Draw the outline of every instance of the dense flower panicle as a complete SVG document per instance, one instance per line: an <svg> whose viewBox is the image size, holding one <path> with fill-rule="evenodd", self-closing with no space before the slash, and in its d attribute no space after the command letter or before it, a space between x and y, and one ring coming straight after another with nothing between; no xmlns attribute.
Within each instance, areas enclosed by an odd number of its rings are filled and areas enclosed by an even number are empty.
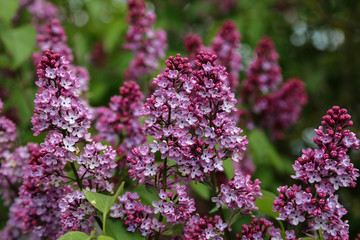
<svg viewBox="0 0 360 240"><path fill-rule="evenodd" d="M161 30L162 29L155 31L152 27L156 19L155 13L147 9L144 0L128 0L128 5L127 3L129 14L127 20L130 26L126 34L125 40L126 42L123 47L127 50L132 50L134 53L134 57L130 63L129 67L124 74L125 78L128 80L139 80L139 78L145 75L151 74L159 65L158 63L159 59L163 58L167 47L167 40L165 31Z"/></svg>
<svg viewBox="0 0 360 240"><path fill-rule="evenodd" d="M41 58L45 54L47 49L53 50L58 53L65 57L69 62L68 67L77 78L77 82L78 86L76 91L80 95L88 90L89 75L86 69L80 66L74 66L70 64L73 62L74 57L70 48L67 44L67 37L64 29L58 19L54 18L45 23L44 25L36 25L37 33L37 44L40 49L40 52L34 53L33 58L34 65L36 65L40 62ZM83 100L84 104L89 104L84 100Z"/></svg>
<svg viewBox="0 0 360 240"><path fill-rule="evenodd" d="M284 83L280 89L272 93L258 99L256 101L253 107L253 112L258 116L260 123L264 128L271 129L274 138L278 139L283 137L282 130L287 129L294 124L299 120L302 108L307 102L307 95L305 89L305 84L301 80L297 79L290 79Z"/></svg>
<svg viewBox="0 0 360 240"><path fill-rule="evenodd" d="M208 53L200 53L194 63L194 70L187 58L182 58L179 54L175 57L170 57L166 62L167 67L164 72L154 79L153 84L159 87L145 103L143 114L149 116L145 121L144 131L148 135L154 136L154 142L133 150L134 157L127 160L132 166L129 173L132 178L140 180L140 184L152 179L158 179L160 166L155 161L155 153L160 151L162 160L168 158L174 161L181 176L190 180L202 180L212 172L223 171L223 160L229 158L237 161L241 160L247 141L246 136L239 136L242 130L238 128L229 116L231 112L236 110L234 94L230 92L226 84L227 74L224 67L215 64L216 56ZM159 182L158 188L163 183Z"/></svg>
<svg viewBox="0 0 360 240"><path fill-rule="evenodd" d="M12 147L17 135L16 134L16 125L9 119L3 116L1 117L0 118L0 158L4 158L5 156L3 155L8 154L9 154L9 149Z"/></svg>
<svg viewBox="0 0 360 240"><path fill-rule="evenodd" d="M183 235L179 239L192 240L201 240L206 239L219 240L223 240L224 230L229 226L218 216L210 217L204 216L203 218L198 215L200 214L195 214L188 220L184 226L183 231Z"/></svg>
<svg viewBox="0 0 360 240"><path fill-rule="evenodd" d="M125 226L127 226L127 230L134 233L137 228L141 232L143 236L150 236L154 232L158 232L164 230L165 226L154 217L153 216L153 209L149 206L142 205L140 201L138 201L139 197L137 193L126 192L123 196L118 196L119 204L116 203L112 205L110 212L110 216L114 218L119 218L124 221Z"/></svg>
<svg viewBox="0 0 360 240"><path fill-rule="evenodd" d="M91 115L90 111L83 103L80 99L77 93L78 83L78 78L68 69L68 62L65 57L48 49L38 65L38 75L39 79L36 83L40 88L39 92L36 94L34 115L32 119L34 134L37 135L42 132L49 131L41 146L41 156L39 166L33 167L31 171L41 178L41 184L40 192L49 189L62 189L62 184L66 179L67 175L64 169L67 163L73 164L75 161L80 167L77 174L82 184L77 183L80 189L83 187L95 191L107 191L112 192L114 186L107 180L112 176L110 171L118 165L115 162L116 151L101 144L91 141L89 130ZM69 230L74 229L86 231L89 223L88 217L78 216L80 210L72 205L65 214L60 214L61 219L60 223L63 229L62 234ZM73 190L61 193L53 204L58 204L63 197L67 200L65 194L77 195ZM86 142L82 153L76 144L82 142ZM81 208L80 200L75 203ZM75 222L74 216L78 217ZM43 226L40 223L39 229Z"/></svg>
<svg viewBox="0 0 360 240"><path fill-rule="evenodd" d="M56 52L62 54L70 62L74 61L73 60L72 50L70 48L67 44L67 39L65 31L58 20L55 18L49 21L44 25L37 25L37 44L41 51L41 52L33 54L33 59L35 66L39 63L44 52L48 49L54 50Z"/></svg>
<svg viewBox="0 0 360 240"><path fill-rule="evenodd" d="M166 192L161 189L159 195L160 200L156 202L155 200L152 204L154 208L154 214L160 213L162 216L166 217L166 221L171 224L183 223L190 218L192 213L196 210L195 203L194 199L188 197L186 191L185 192L186 187L178 184L176 186L176 193L172 192Z"/></svg>
<svg viewBox="0 0 360 240"><path fill-rule="evenodd" d="M7 227L9 232L13 235L21 228L21 235L29 235L29 239L55 239L59 227L58 223L61 217L58 205L58 200L62 197L64 193L71 191L70 187L66 186L63 186L43 188L43 174L46 168L46 167L43 161L44 154L37 145L33 145L29 150L31 156L23 173L23 183L19 190L19 197L15 199L15 202L11 205Z"/></svg>
<svg viewBox="0 0 360 240"><path fill-rule="evenodd" d="M122 155L126 156L130 154L132 149L146 142L146 138L142 132L142 126L138 119L139 118L141 109L143 105L142 100L143 96L137 83L133 81L126 81L122 87L120 87L120 95L112 97L108 107L101 107L97 109L97 115L96 130L98 131L98 135L93 138L97 140L108 142L116 148L118 155Z"/></svg>
<svg viewBox="0 0 360 240"><path fill-rule="evenodd" d="M309 226L315 229L323 229L323 234L326 239L349 239L348 231L349 227L347 222L341 219L347 212L345 208L338 202L338 195L335 195L335 191L342 187L355 187L357 178L359 177L358 169L355 169L348 156L347 153L350 148L358 150L359 146L359 140L356 135L346 128L353 125L351 118L346 109L341 109L336 105L332 109L328 110L327 115L324 116L319 129L315 129L316 135L313 140L319 149L307 149L302 151L303 155L296 160L293 166L296 174L292 177L301 181L307 186L303 191L300 186L295 185L291 187L285 186L278 188L279 195L274 202L274 211L280 211L280 220L288 220L292 225L296 225L306 220Z"/></svg>
<svg viewBox="0 0 360 240"><path fill-rule="evenodd" d="M249 214L252 210L256 210L258 209L255 204L256 197L261 199L262 195L260 189L260 182L257 178L254 182L250 180L251 176L249 175L244 176L237 168L233 179L226 184L222 184L220 188L220 192L218 196L212 198L212 202L215 202L217 207L219 208L223 205L226 205L228 209L233 210L240 210L242 214Z"/></svg>
<svg viewBox="0 0 360 240"><path fill-rule="evenodd" d="M228 77L228 81L230 89L235 92L239 82L239 72L243 69L242 62L242 58L239 52L241 48L240 42L241 38L240 34L236 28L236 26L234 22L228 20L228 21L223 22L222 26L215 37L212 41L211 47L212 49L218 57L218 64L225 66L228 73L229 73Z"/></svg>
<svg viewBox="0 0 360 240"><path fill-rule="evenodd" d="M253 219L252 221L249 225L243 224L242 227L241 235L237 234L236 237L238 239L247 240L258 239L256 240L266 239L267 233L271 239L272 240L282 240L281 236L280 229L274 227L272 222L263 218L259 218L261 219Z"/></svg>
<svg viewBox="0 0 360 240"><path fill-rule="evenodd" d="M56 6L49 2L44 0L21 0L20 2L19 9L27 8L27 9L34 17L37 21L48 21L53 18L57 16L59 11L58 10Z"/></svg>
<svg viewBox="0 0 360 240"><path fill-rule="evenodd" d="M94 218L92 215L96 214L96 209L92 205L92 204L86 201L84 193L81 191L76 190L69 193L64 196L59 202L59 206L62 217L60 221L60 224L62 228L58 235L58 237L69 231L73 231L82 230L80 231L90 232Z"/></svg>
<svg viewBox="0 0 360 240"><path fill-rule="evenodd" d="M341 187L355 187L357 178L359 177L358 171L351 162L347 153L349 149L359 150L359 140L354 133L345 128L352 126L353 122L349 119L352 117L348 114L346 109L340 109L339 107L335 106L326 113L328 114L324 116L319 129L315 129L316 135L313 140L319 149L312 150L312 149L303 150L303 155L295 161L293 167L296 174L293 178L301 180L305 184L316 184L318 185L317 189L325 189L327 194L332 194Z"/></svg>
<svg viewBox="0 0 360 240"><path fill-rule="evenodd" d="M268 93L277 89L281 83L282 79L281 69L278 64L278 60L279 56L275 49L274 44L270 38L264 37L266 38L261 39L256 50L255 58L251 61L247 70L247 74L246 78L244 82L241 96L244 101L253 101L259 94L264 94Z"/></svg>
<svg viewBox="0 0 360 240"><path fill-rule="evenodd" d="M22 146L17 148L12 152L7 151L3 156L3 159L1 163L0 172L0 185L1 187L0 192L4 200L6 205L8 205L12 203L16 197L18 193L18 189L22 183L23 179L23 174L27 167L27 162L29 161L31 149L37 148L37 145L29 142L27 146Z"/></svg>

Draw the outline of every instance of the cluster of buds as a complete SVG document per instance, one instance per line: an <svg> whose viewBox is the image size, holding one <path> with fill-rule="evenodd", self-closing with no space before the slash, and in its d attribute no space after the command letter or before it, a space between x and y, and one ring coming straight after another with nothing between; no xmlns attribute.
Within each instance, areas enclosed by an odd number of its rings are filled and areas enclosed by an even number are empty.
<svg viewBox="0 0 360 240"><path fill-rule="evenodd" d="M278 188L279 195L274 202L274 211L280 211L279 219L288 221L291 225L299 225L299 223L303 223L307 224L310 230L314 230L323 229L323 236L327 239L348 239L349 224L341 219L347 212L345 208L338 202L338 196L334 193L341 187L355 187L357 178L359 177L358 169L354 168L347 153L350 149L359 149L359 140L356 135L346 128L353 125L351 118L346 109L342 109L335 105L332 109L328 110L327 115L324 116L319 129L315 129L316 135L313 140L319 149L310 149L303 150L303 155L296 160L293 166L296 174L292 177L301 181L305 185L304 191L301 186L293 185L292 187L284 186Z"/></svg>

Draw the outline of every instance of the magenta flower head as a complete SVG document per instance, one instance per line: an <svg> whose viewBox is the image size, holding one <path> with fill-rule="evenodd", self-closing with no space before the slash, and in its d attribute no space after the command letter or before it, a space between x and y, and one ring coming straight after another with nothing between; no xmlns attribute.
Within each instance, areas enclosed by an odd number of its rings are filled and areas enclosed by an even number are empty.
<svg viewBox="0 0 360 240"><path fill-rule="evenodd" d="M305 83L298 79L290 79L284 83L280 89L272 93L259 98L255 102L253 107L253 111L258 115L261 126L267 129L271 129L273 137L276 139L280 139L283 138L283 133L284 129L287 129L294 124L299 120L302 108L307 102L307 95L305 89Z"/></svg>
<svg viewBox="0 0 360 240"><path fill-rule="evenodd" d="M252 101L257 95L261 94L265 94L275 90L278 88L282 80L281 69L278 63L279 56L275 49L274 44L270 38L264 37L266 38L261 39L257 47L255 56L253 60L251 61L247 70L247 76L243 84L242 97L243 101Z"/></svg>
<svg viewBox="0 0 360 240"><path fill-rule="evenodd" d="M354 168L347 154L350 149L358 150L359 146L359 140L354 133L347 129L349 127L353 125L351 118L346 109L342 109L335 105L323 118L319 129L315 129L316 135L313 140L318 147L314 150L309 148L302 151L303 155L296 160L294 166L295 174L292 178L300 180L306 189L302 190L302 186L293 185L292 187L284 186L278 188L279 195L274 202L274 211L280 211L279 219L286 220L293 225L297 225L301 222L306 222L310 229L317 230L321 228L326 239L348 239L349 224L341 219L347 212L345 208L338 202L338 196L334 193L341 187L355 187L357 178L359 177L358 169Z"/></svg>
<svg viewBox="0 0 360 240"><path fill-rule="evenodd" d="M198 56L192 67L187 58L182 58L179 54L175 57L170 57L166 62L167 69L153 80L153 84L159 87L145 103L143 114L149 116L145 121L144 132L154 137L153 143L147 144L133 150L135 157L129 158L128 162L132 165L129 174L133 179L137 179L142 183L147 182L165 190L164 182L158 180L166 178L164 168L168 169L168 164L175 164L181 178L191 180L204 180L211 172L223 171L223 161L229 157L236 161L241 161L247 140L245 136L240 136L241 130L229 116L231 112L236 110L235 105L236 101L226 84L227 78L225 67L215 64L216 55L201 52ZM160 153L159 158L155 158L156 152Z"/></svg>
<svg viewBox="0 0 360 240"><path fill-rule="evenodd" d="M140 77L153 73L155 69L159 66L158 61L163 58L167 47L167 43L166 32L160 29L156 31L151 27L155 23L156 17L155 13L147 9L144 0L128 0L128 5L127 3L129 14L127 20L130 26L126 34L125 40L126 42L123 47L127 50L132 50L134 53L134 57L124 75L127 80L139 80Z"/></svg>
<svg viewBox="0 0 360 240"><path fill-rule="evenodd" d="M214 52L218 57L218 63L226 67L227 72L229 73L228 77L228 81L230 89L235 92L239 82L239 72L243 69L242 62L242 58L239 52L241 48L240 42L241 38L240 34L236 28L236 26L234 22L228 20L228 21L223 22L222 26L213 40L211 47Z"/></svg>
<svg viewBox="0 0 360 240"><path fill-rule="evenodd" d="M9 151L11 147L12 147L17 135L16 132L16 126L11 120L4 116L1 116L0 119L0 158L3 158L5 154L9 154ZM3 107L3 103L0 98L0 114L1 112Z"/></svg>
<svg viewBox="0 0 360 240"><path fill-rule="evenodd" d="M143 106L142 99L143 101L143 96L137 83L133 81L126 81L122 87L120 87L120 96L113 96L109 104L109 108L105 107L101 107L97 109L98 119L96 123L96 128L99 134L93 138L99 140L106 141L113 145L117 149L118 155L130 155L132 149L146 142L146 138L142 132L142 126L138 119L141 109Z"/></svg>

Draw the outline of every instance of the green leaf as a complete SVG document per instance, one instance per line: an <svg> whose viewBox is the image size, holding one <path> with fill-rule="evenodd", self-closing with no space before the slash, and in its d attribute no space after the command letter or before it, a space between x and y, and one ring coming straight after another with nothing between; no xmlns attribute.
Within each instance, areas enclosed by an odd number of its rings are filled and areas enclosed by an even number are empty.
<svg viewBox="0 0 360 240"><path fill-rule="evenodd" d="M88 240L91 238L88 235L82 232L76 231L72 231L74 232L69 232L60 237L58 240Z"/></svg>
<svg viewBox="0 0 360 240"><path fill-rule="evenodd" d="M118 196L122 191L124 187L124 183L123 181L121 185L113 196L110 196L94 192L93 192L83 189L83 191L87 200L96 208L102 213L103 213L103 232L105 236L106 234L106 217L111 207L114 203L116 200Z"/></svg>
<svg viewBox="0 0 360 240"><path fill-rule="evenodd" d="M273 212L273 202L275 199L276 195L273 193L265 190L261 190L261 192L263 195L264 196L260 199L257 198L255 202L257 207L259 208L259 212L266 214L269 216L276 218L280 215L279 214L278 212Z"/></svg>
<svg viewBox="0 0 360 240"><path fill-rule="evenodd" d="M195 183L194 182L190 182L190 186L193 190L196 193L201 197L204 199L209 199L210 197L209 187L199 182Z"/></svg>
<svg viewBox="0 0 360 240"><path fill-rule="evenodd" d="M4 22L8 25L9 25L12 19L18 8L19 4L19 0L0 0L0 22Z"/></svg>
<svg viewBox="0 0 360 240"><path fill-rule="evenodd" d="M231 158L224 160L223 162L224 170L225 174L228 179L232 179L234 175L234 168Z"/></svg>
<svg viewBox="0 0 360 240"><path fill-rule="evenodd" d="M104 194L93 192L83 189L83 191L87 200L96 208L101 212L105 214L106 215L110 209L110 208L116 200L116 199L123 189L124 185L124 181L113 196L109 196Z"/></svg>
<svg viewBox="0 0 360 240"><path fill-rule="evenodd" d="M114 238L107 236L103 235L99 235L97 238L97 240L114 240Z"/></svg>
<svg viewBox="0 0 360 240"><path fill-rule="evenodd" d="M183 224L177 224L173 226L167 230L161 233L164 235L169 236L180 236L183 232Z"/></svg>
<svg viewBox="0 0 360 240"><path fill-rule="evenodd" d="M125 229L127 229L124 225L122 221L110 218L107 218L106 223L107 235L113 237L114 239L115 240L136 240L145 239L145 238L141 236L141 235L138 231L134 232L129 232Z"/></svg>
<svg viewBox="0 0 360 240"><path fill-rule="evenodd" d="M250 131L248 135L250 153L253 158L256 165L264 165L264 164L272 166L279 172L285 172L292 168L286 165L292 165L287 161L286 161L280 156L267 137L264 132L257 129L253 129L255 130Z"/></svg>
<svg viewBox="0 0 360 240"><path fill-rule="evenodd" d="M18 67L28 59L34 51L34 49L36 38L36 33L34 27L29 24L14 29L10 29L6 30L1 33L1 38L4 44L7 51L11 56L13 61L12 60L12 65L15 70Z"/></svg>

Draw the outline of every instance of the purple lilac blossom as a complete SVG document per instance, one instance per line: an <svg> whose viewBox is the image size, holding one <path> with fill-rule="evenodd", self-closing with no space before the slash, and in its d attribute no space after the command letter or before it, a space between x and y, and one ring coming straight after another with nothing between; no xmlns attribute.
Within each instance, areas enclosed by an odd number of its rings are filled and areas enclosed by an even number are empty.
<svg viewBox="0 0 360 240"><path fill-rule="evenodd" d="M150 240L152 235L153 237L154 232L159 232L164 230L165 226L156 218L152 216L154 212L150 206L144 206L141 202L137 193L126 192L123 196L118 197L119 202L112 205L110 213L110 216L114 218L118 218L124 221L125 226L126 226L128 231L133 232L138 229L139 229L143 236L149 236Z"/></svg>
<svg viewBox="0 0 360 240"><path fill-rule="evenodd" d="M241 48L240 42L241 36L239 32L236 28L236 24L233 22L228 20L223 22L222 26L219 30L217 34L212 41L211 48L218 57L218 64L225 66L228 73L228 80L229 86L232 92L236 92L237 87L239 82L239 74L243 67L242 62L242 58L239 52Z"/></svg>
<svg viewBox="0 0 360 240"><path fill-rule="evenodd" d="M223 240L224 230L229 226L217 215L213 217L204 216L203 218L198 214L194 214L185 224L183 230L183 235L179 239L192 240L201 240L206 239L219 240Z"/></svg>
<svg viewBox="0 0 360 240"><path fill-rule="evenodd" d="M329 239L349 239L349 226L347 220L343 221L341 218L347 213L346 209L338 202L338 195L334 193L341 187L355 187L357 178L359 177L358 171L351 162L347 153L350 149L359 150L359 140L354 133L347 129L345 129L353 125L351 118L346 109L342 109L335 105L332 109L328 110L321 123L320 129L315 129L316 135L313 140L318 147L314 150L309 148L302 151L302 156L298 158L293 166L295 174L292 178L300 180L304 186L293 185L292 187L282 186L278 188L279 195L274 202L274 212L280 212L279 220L287 220L290 224L295 225L304 222L313 230L322 229L324 238Z"/></svg>
<svg viewBox="0 0 360 240"><path fill-rule="evenodd" d="M30 149L35 149L37 145L29 142L27 146L22 146L17 148L12 152L8 151L2 156L2 160L0 168L0 184L1 188L0 191L1 195L5 202L5 205L10 205L18 195L18 189L21 185L23 180L23 174L27 167L27 163L30 158Z"/></svg>
<svg viewBox="0 0 360 240"><path fill-rule="evenodd" d="M10 154L10 149L12 148L17 135L16 134L16 125L11 120L4 116L1 116L0 119L0 159L5 158L5 154L6 155ZM0 98L0 113L2 112L3 104L3 103Z"/></svg>
<svg viewBox="0 0 360 240"><path fill-rule="evenodd" d="M108 107L101 107L96 110L97 115L97 121L95 125L98 134L93 138L97 141L105 141L111 144L116 149L119 156L126 156L130 155L132 149L146 143L146 138L142 132L142 126L138 119L140 115L140 111L143 106L142 100L143 96L137 83L133 81L126 81L123 86L119 88L120 95L112 97ZM118 164L122 163L120 160Z"/></svg>
<svg viewBox="0 0 360 240"><path fill-rule="evenodd" d="M92 191L107 191L112 192L113 186L108 180L112 176L110 171L116 167L115 159L116 153L111 147L104 146L100 143L92 142L88 130L90 124L91 114L88 108L79 99L77 88L79 87L78 78L69 70L67 58L51 50L47 50L38 65L37 73L39 78L36 84L40 89L36 95L34 115L31 121L33 124L34 135L38 135L43 132L48 132L43 143L40 144L42 156L38 160L39 165L31 167L28 171L32 174L38 176L41 180L40 195L47 193L42 191L49 189L54 189L54 211L60 211L58 204L64 202L70 195L75 198L80 195L75 190L65 191L61 192L63 184L69 178L64 170L66 165L76 163L80 166L77 173L80 180L73 186L81 189L85 188ZM60 235L70 230L88 231L91 223L83 214L89 213L92 211L82 209L83 204L80 200L75 203L80 205L77 208L68 201L66 202L71 206L66 213L60 214L60 218L56 222L60 223L63 230ZM33 225L37 229L41 229L45 227L41 222L37 222ZM79 148L80 143L86 143L81 152ZM20 194L21 203L27 203L23 199ZM61 205L61 210L65 209L64 205ZM90 204L86 207L91 208Z"/></svg>
<svg viewBox="0 0 360 240"><path fill-rule="evenodd" d="M220 208L224 205L229 209L235 211L239 211L243 214L250 214L252 210L256 210L258 209L255 204L256 197L261 199L262 195L260 189L260 182L257 178L254 182L250 180L251 176L249 175L244 175L236 168L234 178L226 184L222 184L218 196L211 198L212 202L216 203L216 207Z"/></svg>
<svg viewBox="0 0 360 240"><path fill-rule="evenodd" d="M59 11L58 10L56 6L51 3L44 0L21 0L20 2L19 9L27 8L27 9L33 16L37 21L48 21L53 18L57 16Z"/></svg>
<svg viewBox="0 0 360 240"><path fill-rule="evenodd" d="M236 100L225 83L227 78L225 67L215 64L216 55L201 52L197 57L193 67L186 58L182 58L179 54L175 57L170 57L166 62L167 68L153 80L153 84L159 87L145 103L143 114L149 116L145 121L144 130L146 134L154 137L154 141L133 150L134 157L127 158L131 168L129 172L131 179L139 180L141 184L146 183L154 185L158 188L167 188L160 179L169 178L163 175L163 171L159 171L168 165L156 163L159 159L155 159L155 153L160 151L160 157L166 164L168 158L172 160L177 167L180 176L183 180L192 181L190 180L202 181L213 172L223 171L223 162L227 157L240 162L247 143L246 136L240 136L242 130L235 126L235 122L229 116L231 112L236 110L235 106Z"/></svg>
<svg viewBox="0 0 360 240"><path fill-rule="evenodd" d="M69 61L69 67L73 72L74 75L79 79L77 80L78 86L76 90L80 96L84 92L88 91L89 76L88 72L84 67L71 65L73 61L74 57L70 48L67 44L67 38L66 33L60 22L55 18L46 21L44 25L36 25L37 33L37 45L41 51L33 54L33 61L35 66L40 62L41 58L45 53L49 49L61 54ZM84 100L82 100L84 104L89 104Z"/></svg>
<svg viewBox="0 0 360 240"><path fill-rule="evenodd" d="M300 117L302 108L307 102L307 96L304 83L297 79L290 79L282 85L282 78L281 69L278 64L278 60L279 56L275 49L274 44L270 38L265 37L259 42L254 59L250 63L247 70L246 77L242 85L240 101L246 109L240 110L238 116L241 125L246 124L250 129L256 126L271 130L273 139L279 139L283 138L282 132L297 122ZM246 118L246 122L242 121Z"/></svg>
<svg viewBox="0 0 360 240"><path fill-rule="evenodd" d="M249 240L255 239L259 240L262 239L266 239L267 234L268 234L271 240L281 240L281 233L279 228L274 227L272 222L263 218L259 218L261 219L253 219L251 223L248 225L244 224L242 225L241 236L240 234L236 234L236 239Z"/></svg>
<svg viewBox="0 0 360 240"><path fill-rule="evenodd" d="M130 63L129 67L124 74L125 79L139 81L142 76L148 75L153 73L159 65L159 59L163 58L167 47L167 43L166 32L162 30L154 30L152 26L154 25L156 18L155 13L146 9L146 3L142 0L128 0L127 5L129 13L127 21L130 25L125 37L124 49L134 51L134 57Z"/></svg>

